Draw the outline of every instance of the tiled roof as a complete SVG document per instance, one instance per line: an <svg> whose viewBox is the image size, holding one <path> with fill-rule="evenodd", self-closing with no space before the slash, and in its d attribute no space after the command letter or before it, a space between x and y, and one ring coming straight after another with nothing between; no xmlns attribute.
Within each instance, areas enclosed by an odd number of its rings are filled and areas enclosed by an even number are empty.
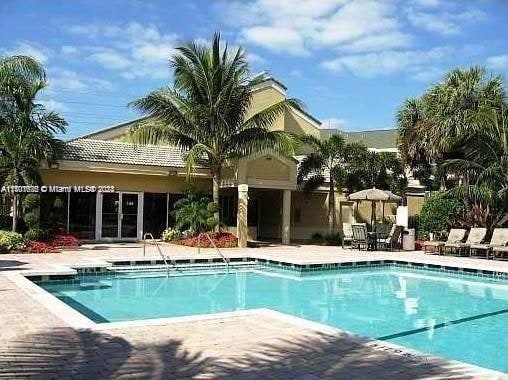
<svg viewBox="0 0 508 380"><path fill-rule="evenodd" d="M329 183L330 177L330 170L327 168L326 168L319 174L322 174L325 179L325 183ZM302 160L307 156L305 155L298 155L296 156L293 157L298 161L298 170ZM308 176L303 179L306 180L312 176L310 175L308 175Z"/></svg>
<svg viewBox="0 0 508 380"><path fill-rule="evenodd" d="M167 167L185 167L182 152L179 148L168 146L144 145L135 145L131 143L88 139L78 139L66 143L63 158L66 160L110 163Z"/></svg>
<svg viewBox="0 0 508 380"><path fill-rule="evenodd" d="M368 148L383 149L397 148L397 129L378 130L354 132L345 132L335 129L321 129L321 137L325 138L335 134L340 134L349 142L363 142Z"/></svg>

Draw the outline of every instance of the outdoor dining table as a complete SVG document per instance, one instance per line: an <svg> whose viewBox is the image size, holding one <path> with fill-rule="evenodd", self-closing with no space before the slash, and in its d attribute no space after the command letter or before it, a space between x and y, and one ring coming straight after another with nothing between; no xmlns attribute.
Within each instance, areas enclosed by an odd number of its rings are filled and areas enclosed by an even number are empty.
<svg viewBox="0 0 508 380"><path fill-rule="evenodd" d="M367 234L368 241L368 246L369 250L376 251L377 247L378 239L387 237L387 232L377 231L368 231Z"/></svg>

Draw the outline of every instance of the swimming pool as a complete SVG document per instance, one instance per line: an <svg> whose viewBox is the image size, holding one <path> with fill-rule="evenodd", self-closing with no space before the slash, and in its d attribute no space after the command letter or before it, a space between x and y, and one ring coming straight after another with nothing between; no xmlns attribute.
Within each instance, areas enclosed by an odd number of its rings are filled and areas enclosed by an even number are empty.
<svg viewBox="0 0 508 380"><path fill-rule="evenodd" d="M508 372L508 281L411 269L394 265L388 266L332 271L297 273L270 268L263 268L225 273L221 272L168 276L163 273L149 275L141 273L112 276L80 276L77 281L39 283L43 288L97 323L192 315L260 308L267 308L353 332L359 335L388 341L424 352L501 371Z"/></svg>

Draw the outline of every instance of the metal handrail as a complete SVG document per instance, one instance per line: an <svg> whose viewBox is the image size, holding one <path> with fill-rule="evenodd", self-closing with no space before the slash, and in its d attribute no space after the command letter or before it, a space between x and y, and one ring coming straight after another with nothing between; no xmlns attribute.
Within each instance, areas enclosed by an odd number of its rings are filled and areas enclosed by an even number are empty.
<svg viewBox="0 0 508 380"><path fill-rule="evenodd" d="M143 235L143 257L145 257L146 251L146 238L148 237L150 238L157 249L159 254L163 260L167 270L169 273L169 265L165 256L162 252L160 247L154 237L153 234L148 232Z"/></svg>
<svg viewBox="0 0 508 380"><path fill-rule="evenodd" d="M204 232L203 232L198 235L198 254L200 254L201 245L200 243L200 239L202 235L206 236L219 255L225 263L226 265L227 272L229 272L230 263L229 261L223 254L216 245L213 240L208 233Z"/></svg>

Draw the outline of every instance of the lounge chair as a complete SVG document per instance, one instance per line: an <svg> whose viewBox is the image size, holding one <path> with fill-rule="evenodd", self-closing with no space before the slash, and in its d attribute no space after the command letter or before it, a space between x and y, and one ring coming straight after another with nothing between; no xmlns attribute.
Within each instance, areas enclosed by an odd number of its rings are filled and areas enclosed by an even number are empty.
<svg viewBox="0 0 508 380"><path fill-rule="evenodd" d="M363 224L357 223L359 224L352 224L353 239L351 243L352 247L358 247L359 251L360 250L364 247L367 251L369 242L368 241L367 229L366 224L362 223Z"/></svg>
<svg viewBox="0 0 508 380"><path fill-rule="evenodd" d="M476 245L480 244L484 241L487 232L487 228L471 228L466 242L457 242L445 243L443 250L444 255L448 249L450 253L457 252L460 256L464 253L468 253L471 245Z"/></svg>
<svg viewBox="0 0 508 380"><path fill-rule="evenodd" d="M383 249L392 251L396 246L400 251L400 246L401 246L400 242L402 233L404 229L404 226L394 224L392 227L390 232L386 238L377 238L377 248L380 249L385 248Z"/></svg>
<svg viewBox="0 0 508 380"><path fill-rule="evenodd" d="M495 228L493 232L489 243L483 244L472 244L469 251L471 256L476 255L480 252L484 252L487 259L489 258L489 253L493 252L494 248L502 248L508 244L508 228ZM502 249L497 251L502 252Z"/></svg>
<svg viewBox="0 0 508 380"><path fill-rule="evenodd" d="M505 257L503 256L507 254L508 254L508 246L496 246L498 247L493 247L492 251L493 253L493 259L496 259L496 257L501 256Z"/></svg>
<svg viewBox="0 0 508 380"><path fill-rule="evenodd" d="M343 227L342 232L343 230L342 243L342 248L344 248L345 243L348 242L349 242L350 245L352 245L353 237L352 224L350 223L343 223L342 225Z"/></svg>
<svg viewBox="0 0 508 380"><path fill-rule="evenodd" d="M424 253L430 253L429 247L433 249L433 253L437 249L439 255L442 251L442 250L446 243L455 243L463 241L466 234L466 229L451 229L448 235L447 242L439 241L430 241L424 243Z"/></svg>

